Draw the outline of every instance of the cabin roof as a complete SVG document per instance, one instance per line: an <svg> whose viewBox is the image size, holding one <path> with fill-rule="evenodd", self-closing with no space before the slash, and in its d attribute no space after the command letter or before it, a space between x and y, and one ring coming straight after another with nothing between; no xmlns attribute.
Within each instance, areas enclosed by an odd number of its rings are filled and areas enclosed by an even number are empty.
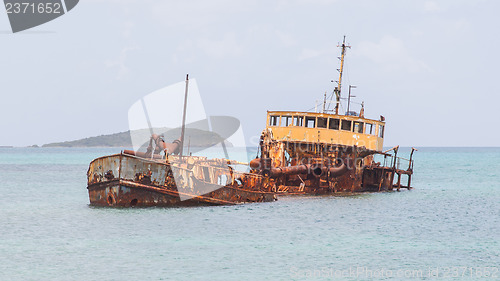
<svg viewBox="0 0 500 281"><path fill-rule="evenodd" d="M295 111L269 111L268 109L267 114L270 115L288 115L299 116L297 115L304 116L313 116L318 117L335 118L365 122L367 121L377 123L382 125L386 123L383 121L365 118L363 117L347 115L341 115L326 113L309 112Z"/></svg>

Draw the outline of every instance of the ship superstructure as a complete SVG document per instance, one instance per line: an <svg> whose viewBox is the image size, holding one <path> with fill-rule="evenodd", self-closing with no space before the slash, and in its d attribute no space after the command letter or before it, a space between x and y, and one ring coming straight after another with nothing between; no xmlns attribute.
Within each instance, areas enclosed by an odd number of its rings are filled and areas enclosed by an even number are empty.
<svg viewBox="0 0 500 281"><path fill-rule="evenodd" d="M349 96L347 100L347 110L345 114L340 114L342 96L341 95L343 70L346 49L351 47L345 44L345 36L343 43L339 45L341 49L339 76L336 86L332 94L332 100L328 101L326 95L322 106L322 112L294 111L268 111L266 127L261 136L259 145L260 155L250 163L255 173L260 173L271 178L275 185L277 192L290 193L320 194L342 192L378 191L405 188L411 188L411 177L413 173L413 148L410 155L410 160L397 157L399 146L383 152L385 125L385 118L381 115L379 120L364 118L364 103L359 113L350 110L351 95L350 91L353 86L349 86ZM336 104L333 110L328 110L327 104L332 102ZM407 176L407 185L402 185L401 180L403 176ZM381 156L382 162L375 162L375 155ZM397 175L397 183L393 183Z"/></svg>

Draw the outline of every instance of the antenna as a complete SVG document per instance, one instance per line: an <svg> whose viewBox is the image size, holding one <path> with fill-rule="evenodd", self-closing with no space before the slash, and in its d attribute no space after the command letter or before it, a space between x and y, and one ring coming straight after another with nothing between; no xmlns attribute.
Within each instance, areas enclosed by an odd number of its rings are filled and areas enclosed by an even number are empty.
<svg viewBox="0 0 500 281"><path fill-rule="evenodd" d="M326 100L327 96L327 92L325 91L324 97L323 108L323 113L325 113Z"/></svg>
<svg viewBox="0 0 500 281"><path fill-rule="evenodd" d="M348 103L347 108L347 113L349 116L350 105L350 101L351 97L357 97L355 96L351 96L351 89L353 88L357 88L357 86L349 85Z"/></svg>
<svg viewBox="0 0 500 281"><path fill-rule="evenodd" d="M351 48L351 46L345 44L345 40L346 36L344 35L343 41L342 45L338 45L337 47L341 47L342 48L341 55L342 56L338 58L341 60L340 69L336 70L339 71L339 77L338 81L336 81L338 85L335 87L334 91L336 98L335 114L339 115L338 114L339 106L340 105L341 89L342 77L344 64L344 60L346 49L347 48Z"/></svg>

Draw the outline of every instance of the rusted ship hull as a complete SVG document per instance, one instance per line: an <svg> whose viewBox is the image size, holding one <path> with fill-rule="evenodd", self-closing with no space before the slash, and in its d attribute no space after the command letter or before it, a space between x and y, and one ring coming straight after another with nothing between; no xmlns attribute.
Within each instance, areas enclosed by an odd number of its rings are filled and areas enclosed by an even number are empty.
<svg viewBox="0 0 500 281"><path fill-rule="evenodd" d="M270 129L265 129L261 136L260 144L261 157L252 160L250 164L254 172L270 177L277 194L296 194L321 195L350 193L390 191L395 189L399 191L402 188L411 189L411 179L413 172L413 162L411 155L409 160L397 157L398 147L382 152L361 147L322 142L307 142L280 138L276 138ZM375 161L374 154L383 157L383 163ZM391 150L395 154L388 154ZM403 163L408 165L403 168ZM407 184L402 183L407 179Z"/></svg>
<svg viewBox="0 0 500 281"><path fill-rule="evenodd" d="M242 189L231 187L222 187L210 193L182 201L178 192L156 187L123 180L113 180L105 183L92 185L88 187L91 205L107 207L148 207L157 206L161 207L180 206L224 205L230 205L242 203L261 202L267 202L276 201L273 193L254 192ZM182 194L186 196L191 196L188 194Z"/></svg>
<svg viewBox="0 0 500 281"><path fill-rule="evenodd" d="M119 207L144 207L159 206L163 207L213 205L226 205L259 202L269 202L277 200L275 194L271 192L262 191L265 185L261 178L252 175L254 184L253 189L244 183L239 183L234 179L236 173L227 174L227 184L222 186L205 181L201 186L201 181L192 177L190 189L183 188L179 191L174 179L172 166L164 160L154 160L123 154L116 154L95 159L90 165L87 175L90 204L96 206ZM193 174L194 167L187 169L178 168L176 172L188 177L188 173ZM217 175L218 169L213 169L205 175L213 178ZM219 171L219 176L224 175Z"/></svg>

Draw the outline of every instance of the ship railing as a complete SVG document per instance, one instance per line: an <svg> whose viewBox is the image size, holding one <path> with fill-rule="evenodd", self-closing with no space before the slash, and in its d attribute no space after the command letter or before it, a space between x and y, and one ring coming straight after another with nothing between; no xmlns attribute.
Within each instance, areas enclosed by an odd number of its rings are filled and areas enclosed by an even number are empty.
<svg viewBox="0 0 500 281"><path fill-rule="evenodd" d="M399 170L401 170L412 171L413 169L414 160L408 159L401 157L397 157L393 155L389 155L385 154L385 155L380 154L379 157L384 157L380 161L383 167L393 168Z"/></svg>

